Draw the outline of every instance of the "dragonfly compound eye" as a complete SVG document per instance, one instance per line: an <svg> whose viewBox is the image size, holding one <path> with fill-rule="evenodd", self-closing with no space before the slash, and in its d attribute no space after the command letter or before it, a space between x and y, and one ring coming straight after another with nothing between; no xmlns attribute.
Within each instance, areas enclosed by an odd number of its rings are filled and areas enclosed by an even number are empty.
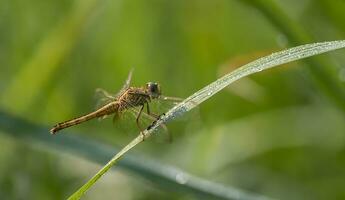
<svg viewBox="0 0 345 200"><path fill-rule="evenodd" d="M161 93L160 89L159 84L153 82L149 82L148 84L147 82L147 88L149 93L154 97L158 97Z"/></svg>

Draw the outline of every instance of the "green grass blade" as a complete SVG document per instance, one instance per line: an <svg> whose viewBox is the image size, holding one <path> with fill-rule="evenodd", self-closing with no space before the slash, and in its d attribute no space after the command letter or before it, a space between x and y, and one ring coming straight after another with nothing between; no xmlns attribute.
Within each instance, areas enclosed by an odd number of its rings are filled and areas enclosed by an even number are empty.
<svg viewBox="0 0 345 200"><path fill-rule="evenodd" d="M137 156L132 153L130 153L117 164L121 168L144 178L168 191L180 192L188 194L192 194L209 199L240 199L259 200L270 199L263 196L213 182L194 176L184 171L171 166L164 165L148 158L143 158L141 154ZM53 137L47 133L47 128L23 120L0 111L0 132L16 139L27 143L35 147L42 147L46 150L56 153L67 153L82 157L91 161L101 164L105 163L114 153L119 151L116 148L106 145L98 143L93 140L89 140L85 138L79 138L70 134L57 135Z"/></svg>
<svg viewBox="0 0 345 200"><path fill-rule="evenodd" d="M343 103L345 100L345 89L344 85L338 79L338 70L339 66L338 66L330 59L326 57L315 58L309 59L303 62L307 65L307 69L309 72L311 80L319 89L323 94L326 97L336 106L341 109L345 113L345 104ZM263 14L263 16L285 36L290 45L295 46L304 43L310 43L315 41L315 37L311 34L299 23L293 20L284 9L273 0L248 0L244 2L246 2L250 5L254 7Z"/></svg>
<svg viewBox="0 0 345 200"><path fill-rule="evenodd" d="M158 120L156 122L153 126L145 130L144 134L146 138L151 136L154 131L161 125L177 117L182 115L203 102L233 82L243 77L283 64L319 54L320 54L345 47L345 39L340 41L335 41L316 43L303 45L281 51L259 59L247 64L213 82L195 93L174 107L170 110ZM85 184L69 197L71 199L80 199L83 194L106 172L128 151L144 140L143 135L139 134L137 138L136 138L126 146L117 154L94 176Z"/></svg>

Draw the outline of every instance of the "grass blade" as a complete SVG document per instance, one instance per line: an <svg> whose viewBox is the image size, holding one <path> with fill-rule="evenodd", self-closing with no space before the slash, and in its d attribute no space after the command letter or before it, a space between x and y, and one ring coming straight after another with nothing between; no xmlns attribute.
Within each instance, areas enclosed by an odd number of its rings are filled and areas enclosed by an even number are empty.
<svg viewBox="0 0 345 200"><path fill-rule="evenodd" d="M306 68L310 75L311 82L318 86L320 92L327 98L336 106L341 109L345 113L345 104L343 103L345 100L345 89L344 84L338 81L339 73L339 66L327 57L320 57L303 61L308 66ZM314 36L305 29L301 24L290 17L285 11L276 1L272 0L247 0L248 5L255 7L271 24L277 28L277 30L283 33L290 45L294 46L303 43L308 43L312 42L316 40Z"/></svg>
<svg viewBox="0 0 345 200"><path fill-rule="evenodd" d="M155 130L162 124L184 114L212 96L233 82L243 77L283 64L319 54L320 54L345 47L345 40L341 40L339 41L333 41L308 44L299 46L278 52L265 57L261 58L241 67L230 73L213 82L195 93L171 109L150 127L144 131L145 138L150 137ZM69 197L69 199L80 199L83 194L103 175L128 151L144 140L143 134L139 134L135 139L126 146L118 153L98 172L85 184Z"/></svg>

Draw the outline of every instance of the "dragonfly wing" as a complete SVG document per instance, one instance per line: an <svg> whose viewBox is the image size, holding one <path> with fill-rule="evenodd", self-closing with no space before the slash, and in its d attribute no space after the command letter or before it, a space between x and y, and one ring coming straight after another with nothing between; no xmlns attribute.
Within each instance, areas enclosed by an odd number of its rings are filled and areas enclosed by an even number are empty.
<svg viewBox="0 0 345 200"><path fill-rule="evenodd" d="M165 97L162 96L158 98L151 101L149 104L150 111L151 111L156 114L161 114L166 112L173 107L182 101L182 99L175 97Z"/></svg>
<svg viewBox="0 0 345 200"><path fill-rule="evenodd" d="M114 118L113 117L114 126L120 129L125 132L132 132L137 133L143 130L152 125L153 122L157 120L158 115L153 113L152 112L148 113L148 109L142 110L140 111L141 107L136 106L132 105L128 102L128 109L127 109L120 113L115 113ZM160 133L154 133L160 137L165 139L164 140L160 139L159 138L160 141L171 142L172 139L168 131L167 127L163 124L156 130ZM137 121L138 118L138 123Z"/></svg>
<svg viewBox="0 0 345 200"><path fill-rule="evenodd" d="M160 125L158 128L153 135L154 135L155 140L161 142L168 142L170 143L172 141L172 137L168 130L168 129L165 124ZM146 111L142 111L139 120L140 126L144 128L145 129L152 125L152 123L156 121L158 116L152 114L148 114ZM140 111L140 108L135 107L137 108L132 108L130 111L136 119ZM140 132L139 128L138 126L138 129Z"/></svg>
<svg viewBox="0 0 345 200"><path fill-rule="evenodd" d="M123 132L129 135L133 135L138 133L139 131L136 125L136 121L135 120L136 118L134 114L129 110L125 110L125 111L118 113L114 113L113 119L113 123L115 130L116 128L119 132Z"/></svg>
<svg viewBox="0 0 345 200"><path fill-rule="evenodd" d="M159 98L159 100L166 101L168 101L172 102L176 104L181 102L185 99L177 97L173 97L165 96L161 95Z"/></svg>
<svg viewBox="0 0 345 200"><path fill-rule="evenodd" d="M161 106L158 107L161 107L165 109L166 110L168 110L178 104L184 100L184 99L178 97L174 97L166 96L161 95L156 101L160 103L157 104Z"/></svg>
<svg viewBox="0 0 345 200"><path fill-rule="evenodd" d="M129 88L132 76L133 70L133 68L129 73L129 74L125 82L125 83L119 91L119 92L115 94L111 94L104 90L105 89L98 88L96 89L95 94L96 98L98 99L96 104L96 108L98 108L106 104L116 100L119 96L120 96Z"/></svg>
<svg viewBox="0 0 345 200"><path fill-rule="evenodd" d="M116 98L116 97L104 90L100 88L97 88L95 92L95 97L97 100L96 105L96 109L101 107L102 106L103 106L117 99Z"/></svg>
<svg viewBox="0 0 345 200"><path fill-rule="evenodd" d="M129 87L130 86L133 70L134 69L131 69L126 80L124 84L117 94L115 96L116 98L123 94Z"/></svg>
<svg viewBox="0 0 345 200"><path fill-rule="evenodd" d="M165 96L161 95L158 99L154 101L150 104L153 109L151 110L157 110L159 114L160 113L164 113L173 107L180 103L185 99L177 97ZM201 117L200 116L200 113L199 108L197 103L193 101L190 102L196 106L197 107L193 109L193 111L187 113L187 115L183 115L183 116L178 118L177 120L179 120L183 121L189 119L190 116L192 115L197 118Z"/></svg>

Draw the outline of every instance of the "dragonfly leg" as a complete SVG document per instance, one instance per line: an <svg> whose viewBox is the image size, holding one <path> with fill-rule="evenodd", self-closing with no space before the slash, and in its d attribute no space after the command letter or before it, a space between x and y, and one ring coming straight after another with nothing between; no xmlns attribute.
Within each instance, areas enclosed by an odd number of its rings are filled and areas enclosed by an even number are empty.
<svg viewBox="0 0 345 200"><path fill-rule="evenodd" d="M146 105L148 106L146 106L147 110L147 114L155 118L156 118L157 121L159 119L159 115L155 114L156 113L151 113L150 110L148 102Z"/></svg>
<svg viewBox="0 0 345 200"><path fill-rule="evenodd" d="M142 105L136 118L136 123L139 129L141 134L142 134L143 137L143 141L145 139L145 135L144 135L142 127L141 128L139 120L141 115L144 108L144 105Z"/></svg>
<svg viewBox="0 0 345 200"><path fill-rule="evenodd" d="M156 119L151 126L153 126L156 121L159 120L162 115L165 115L164 113L161 115L158 115L150 112L149 105L147 102L147 114L150 116L155 118ZM161 124L160 126L166 131L169 136L169 143L173 142L172 141L172 136L170 132L168 130L165 124Z"/></svg>

